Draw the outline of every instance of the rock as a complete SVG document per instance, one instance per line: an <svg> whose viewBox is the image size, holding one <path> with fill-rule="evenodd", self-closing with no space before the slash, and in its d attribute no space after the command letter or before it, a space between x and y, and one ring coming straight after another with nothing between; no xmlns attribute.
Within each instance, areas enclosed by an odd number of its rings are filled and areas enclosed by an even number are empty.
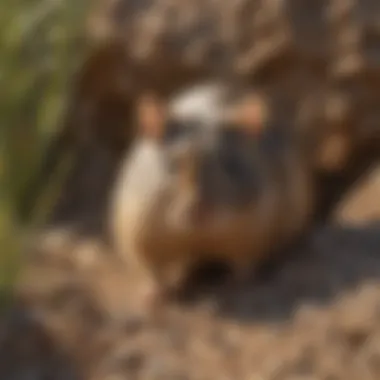
<svg viewBox="0 0 380 380"><path fill-rule="evenodd" d="M362 226L374 222L380 222L380 201L378 197L380 193L380 166L377 164L370 168L365 176L359 180L337 206L332 216L332 221L340 225Z"/></svg>

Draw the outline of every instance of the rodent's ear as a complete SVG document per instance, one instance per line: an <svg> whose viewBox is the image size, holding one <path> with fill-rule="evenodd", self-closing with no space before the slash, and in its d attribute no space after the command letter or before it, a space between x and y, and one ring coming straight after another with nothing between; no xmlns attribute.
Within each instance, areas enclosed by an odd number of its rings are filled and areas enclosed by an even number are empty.
<svg viewBox="0 0 380 380"><path fill-rule="evenodd" d="M250 92L244 96L235 104L232 107L227 113L227 119L234 127L239 128L243 130L248 132L249 134L258 135L262 132L267 118L267 107L266 103L263 98L254 92Z"/></svg>
<svg viewBox="0 0 380 380"><path fill-rule="evenodd" d="M137 101L136 112L138 129L138 133L147 137L158 139L162 136L164 132L167 119L167 108L165 102L160 97L153 93L145 93L139 97Z"/></svg>

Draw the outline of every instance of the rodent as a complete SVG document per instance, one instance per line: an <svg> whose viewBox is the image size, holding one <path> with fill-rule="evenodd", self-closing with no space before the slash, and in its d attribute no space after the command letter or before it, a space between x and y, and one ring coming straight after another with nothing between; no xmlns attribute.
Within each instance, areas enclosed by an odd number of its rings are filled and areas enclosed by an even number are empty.
<svg viewBox="0 0 380 380"><path fill-rule="evenodd" d="M235 277L241 279L246 277L254 263L261 260L277 245L289 240L299 232L307 222L312 208L312 187L309 174L298 149L275 128L264 126L265 110L263 100L252 91L236 92L233 86L217 83L206 83L192 88L166 101L160 99L151 94L141 98L137 108L137 137L121 165L114 191L110 213L110 228L116 250L136 272L145 273L150 285L159 292L178 284L191 266L205 258L215 258L225 260L231 265Z"/></svg>

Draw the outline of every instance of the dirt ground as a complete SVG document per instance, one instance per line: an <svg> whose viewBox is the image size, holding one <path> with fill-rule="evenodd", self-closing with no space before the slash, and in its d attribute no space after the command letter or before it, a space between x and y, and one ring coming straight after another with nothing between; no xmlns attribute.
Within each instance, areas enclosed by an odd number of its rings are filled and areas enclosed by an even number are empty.
<svg viewBox="0 0 380 380"><path fill-rule="evenodd" d="M3 320L0 336L0 379L75 379L114 380L118 379L207 380L217 379L246 380L257 379L280 380L284 379L363 380L380 378L380 273L380 229L374 226L354 230L341 227L326 227L316 230L296 255L285 264L267 271L242 289L232 292L223 288L222 274L209 268L204 274L198 273L198 285L191 294L199 295L184 302L169 302L159 316L134 314L134 284L129 283L120 266L99 242L91 238L76 238L69 234L45 234L45 239L38 249L29 253L28 264L22 273L14 307ZM205 274L214 274L214 281L207 280Z"/></svg>

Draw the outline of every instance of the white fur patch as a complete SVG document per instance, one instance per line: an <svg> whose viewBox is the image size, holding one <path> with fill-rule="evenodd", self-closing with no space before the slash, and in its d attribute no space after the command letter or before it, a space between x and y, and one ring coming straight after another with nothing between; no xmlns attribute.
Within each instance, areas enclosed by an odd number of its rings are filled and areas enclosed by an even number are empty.
<svg viewBox="0 0 380 380"><path fill-rule="evenodd" d="M217 124L220 120L222 116L222 97L224 93L224 89L222 85L216 84L201 84L193 87L175 97L170 106L170 112L172 116L181 120L188 120L201 121L210 126Z"/></svg>

